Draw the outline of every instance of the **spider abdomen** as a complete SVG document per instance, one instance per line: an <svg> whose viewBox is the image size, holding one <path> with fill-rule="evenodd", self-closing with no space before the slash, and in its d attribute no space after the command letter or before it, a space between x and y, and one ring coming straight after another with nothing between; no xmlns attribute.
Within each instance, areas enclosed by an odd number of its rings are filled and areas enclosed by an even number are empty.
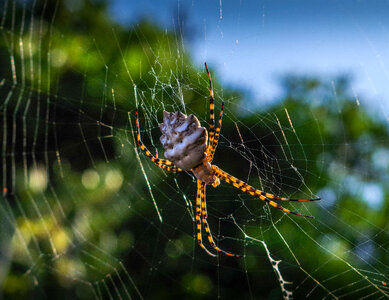
<svg viewBox="0 0 389 300"><path fill-rule="evenodd" d="M199 121L195 116L191 115L187 116L180 112L171 113L164 111L163 114L163 123L160 124L160 128L162 133L160 140L165 150L164 154L165 158L173 162L178 167L184 170L190 170L202 163L206 156L207 131L203 126L202 128Z"/></svg>

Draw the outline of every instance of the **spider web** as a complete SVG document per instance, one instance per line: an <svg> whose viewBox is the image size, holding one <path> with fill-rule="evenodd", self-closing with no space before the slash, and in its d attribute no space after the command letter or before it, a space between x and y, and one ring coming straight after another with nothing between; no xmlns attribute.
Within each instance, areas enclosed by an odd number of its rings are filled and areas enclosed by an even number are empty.
<svg viewBox="0 0 389 300"><path fill-rule="evenodd" d="M370 94L363 96L344 76L327 78L291 75L283 80L285 93L261 108L258 96L244 91L254 80L241 75L239 88L221 84L217 53L208 43L215 43L210 34L216 30L223 36L222 20L236 8L239 18L231 23L241 26L240 17L244 18L242 2L230 7L221 2L202 8L215 13L218 24L203 22L201 45L208 52L192 59L188 53L197 47L185 38L191 35L180 10L174 14L174 27L164 29L141 19L128 26L120 25L104 15L104 4L85 2L21 1L11 0L1 2L0 25L0 58L1 174L2 194L0 198L0 282L5 298L64 296L69 294L82 299L113 299L191 297L246 298L388 298L388 253L387 188L384 184L389 166L389 144L385 100L378 100L376 105L369 105ZM208 80L202 63L205 59L210 66L215 90L216 116L222 100L226 103L222 132L214 163L222 169L260 189L283 197L302 198L322 197L322 201L311 203L281 203L289 209L316 217L312 220L285 214L226 184L206 190L210 226L217 245L226 250L243 255L241 259L209 256L196 244L194 206L197 180L189 173L170 173L156 167L136 146L134 132L135 110L139 110L142 139L149 149L163 155L159 139L159 125L163 110L195 114L204 126L209 126L209 101ZM381 72L386 79L386 56L361 22L354 26L357 37L366 38ZM264 26L266 6L265 2L254 19ZM373 96L382 88L373 79ZM228 49L250 40L242 34L241 39ZM367 72L366 61L359 57L358 64ZM246 67L240 65L236 74L244 74ZM189 9L196 10L203 4L195 2ZM382 22L375 27L387 30Z"/></svg>

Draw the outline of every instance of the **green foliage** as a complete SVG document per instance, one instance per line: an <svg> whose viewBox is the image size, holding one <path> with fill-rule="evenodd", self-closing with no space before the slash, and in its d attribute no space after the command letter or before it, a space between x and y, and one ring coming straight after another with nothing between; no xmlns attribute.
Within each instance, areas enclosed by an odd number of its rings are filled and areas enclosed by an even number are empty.
<svg viewBox="0 0 389 300"><path fill-rule="evenodd" d="M321 282L340 272L349 273L325 284L329 291L359 280L349 262L357 269L366 265L355 253L357 244L367 239L374 244L374 255L380 259L368 262L376 270L386 269L379 263L389 258L383 246L387 238L381 229L388 227L387 185L383 184L389 167L376 162L388 152L388 130L381 120L374 119L354 98L349 91L349 78L343 76L332 80L286 76L282 82L286 95L265 111L251 109L249 114L243 114L240 92L224 89L221 93L215 73L213 77L219 107L221 98L226 101L226 115L215 163L227 171L257 187L279 194L297 197L312 196L309 190L323 195L323 204L309 204L309 213L316 216L315 228L303 220L285 217L275 226L273 220L279 220L282 213L263 207L262 203L225 185L208 193L208 204L215 232L233 239L220 240L224 248L246 254L242 260L213 259L202 253L192 237L193 229L189 202L194 200L195 190L193 178L187 175L165 174L142 156L138 157L133 135L135 108L140 110L143 136L147 145L159 146L157 125L163 110L187 110L206 122L208 117L208 84L205 72L194 65L175 35L145 21L128 29L115 23L107 16L105 2L84 1L72 10L65 2L40 4L32 11L27 11L25 29L19 34L23 11L17 0L16 23L12 24L9 11L0 41L0 71L5 81L0 91L3 124L2 137L7 143L7 169L2 171L8 190L1 199L0 220L5 223L0 232L5 255L1 255L0 270L7 270L2 283L4 296L8 299L54 297L95 298L93 286L108 278L104 298L117 288L121 294L127 286L135 296L134 285L148 298L211 297L219 294L223 297L236 298L246 295L248 281L253 296L280 298L282 292L262 245L254 240L264 240L277 258L287 262L280 273L296 282L304 282L307 271ZM368 185L383 192L385 202L375 208L357 189ZM139 160L140 159L163 219L160 224ZM131 278L124 283L114 276L128 272ZM11 59L14 55L17 78L13 78ZM14 190L12 184L12 164L16 168ZM329 264L321 272L315 272L327 259ZM329 193L336 196L336 203L327 202ZM229 219L228 212L233 212L238 227ZM293 210L305 210L304 206L294 205ZM30 33L31 22L35 22L34 30ZM242 238L242 227L247 236Z"/></svg>

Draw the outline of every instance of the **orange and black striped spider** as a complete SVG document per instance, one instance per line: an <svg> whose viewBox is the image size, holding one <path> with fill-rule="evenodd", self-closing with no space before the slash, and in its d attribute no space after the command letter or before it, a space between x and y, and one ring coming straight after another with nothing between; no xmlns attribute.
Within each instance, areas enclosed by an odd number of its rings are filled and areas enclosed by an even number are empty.
<svg viewBox="0 0 389 300"><path fill-rule="evenodd" d="M163 123L159 125L162 133L160 140L165 150L164 155L166 159L160 159L156 153L155 157L146 147L141 140L138 112L136 114L137 142L140 148L157 166L169 171L191 171L196 176L197 180L196 215L197 242L210 256L217 256L208 250L202 243L201 224L204 226L209 242L213 249L226 255L236 257L241 256L220 249L215 243L207 221L207 212L205 196L206 185L211 185L216 188L220 183L220 179L231 184L242 191L259 198L272 206L285 212L304 217L311 218L314 217L294 212L281 206L273 200L305 202L320 200L320 198L310 199L293 199L281 197L256 189L246 183L227 173L216 166L211 164L218 143L222 122L224 102L222 102L219 119L215 129L214 103L213 91L211 77L205 62L205 66L208 76L210 92L210 118L209 137L206 129L200 125L199 119L192 115L187 116L180 112L171 113L163 111L164 118Z"/></svg>

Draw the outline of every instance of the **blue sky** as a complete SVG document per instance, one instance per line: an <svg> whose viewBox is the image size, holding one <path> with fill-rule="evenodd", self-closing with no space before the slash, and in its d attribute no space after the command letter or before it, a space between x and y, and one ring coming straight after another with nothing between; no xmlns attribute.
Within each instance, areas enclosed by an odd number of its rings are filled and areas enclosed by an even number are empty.
<svg viewBox="0 0 389 300"><path fill-rule="evenodd" d="M360 100L369 99L365 104L371 104L389 118L389 51L389 1L333 0L300 1L290 0L245 1L243 0L219 1L190 0L186 1L172 0L161 1L141 0L135 2L123 0L113 0L110 13L118 20L124 23L135 23L142 17L146 17L167 28L172 28L175 14L178 8L183 9L187 14L188 23L195 28L196 36L193 42L188 46L196 63L200 66L206 60L225 85L245 87L257 101L267 101L280 95L279 77L286 73L311 74L329 76L346 73L353 75L353 91Z"/></svg>

